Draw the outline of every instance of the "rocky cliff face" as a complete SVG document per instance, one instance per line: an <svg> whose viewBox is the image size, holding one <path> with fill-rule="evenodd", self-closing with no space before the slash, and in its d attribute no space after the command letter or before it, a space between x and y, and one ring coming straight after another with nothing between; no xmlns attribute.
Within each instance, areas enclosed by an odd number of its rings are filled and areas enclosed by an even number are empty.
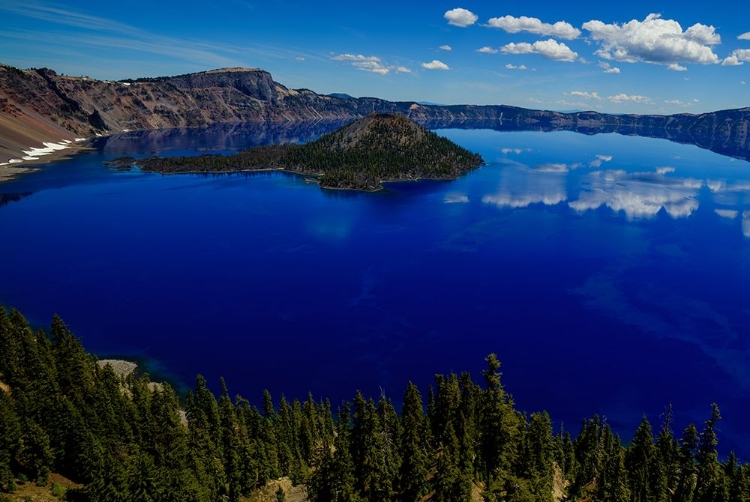
<svg viewBox="0 0 750 502"><path fill-rule="evenodd" d="M117 133L128 130L143 130L202 126L219 123L348 119L360 117L376 112L399 113L432 127L488 127L501 130L510 129L571 130L585 133L610 132L651 136L691 143L723 153L750 160L750 139L748 135L750 108L697 115L650 116L601 114L593 112L567 114L505 106L444 106L422 105L411 102L391 102L375 98L352 98L345 95L327 96L306 89L294 90L275 82L269 73L259 69L232 68L177 76L115 82L65 76L46 69L22 70L0 65L0 164L24 155L21 150L42 146L42 142L50 142Z"/></svg>

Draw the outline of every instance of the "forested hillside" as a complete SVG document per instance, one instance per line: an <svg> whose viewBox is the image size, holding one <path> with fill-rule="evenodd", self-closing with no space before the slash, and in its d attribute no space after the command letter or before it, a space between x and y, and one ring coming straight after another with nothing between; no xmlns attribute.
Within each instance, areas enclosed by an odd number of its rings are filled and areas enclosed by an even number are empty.
<svg viewBox="0 0 750 502"><path fill-rule="evenodd" d="M306 487L311 501L544 501L733 502L750 500L750 470L733 456L721 462L717 453L717 424L721 418L716 404L698 429L691 424L679 435L672 432L670 408L655 433L645 416L626 447L601 416L584 420L578 435L555 431L547 412L527 414L518 410L502 385L499 360L491 353L479 384L468 374L437 375L425 398L415 385L407 383L400 415L387 396L367 397L359 393L349 402L331 404L327 401L274 399L267 391L258 397L258 406L240 396L232 397L224 381L217 399L200 375L182 402L169 385L150 386L147 376L117 376L110 366L102 368L57 316L48 333L32 330L21 313L0 308L0 491L12 494L24 480L47 487L51 473L59 473L80 484L64 493L57 487L55 497L85 501L243 501L268 481L285 475ZM275 499L284 501L285 495L280 488Z"/></svg>
<svg viewBox="0 0 750 502"><path fill-rule="evenodd" d="M185 173L227 173L258 170L277 169L317 177L322 187L373 191L381 188L384 181L431 179L453 179L483 164L481 157L430 131L401 115L387 114L372 114L355 121L310 143L254 147L233 155L203 155L187 157L154 157L134 162L142 170L166 174ZM124 164L131 164L136 159L126 158Z"/></svg>

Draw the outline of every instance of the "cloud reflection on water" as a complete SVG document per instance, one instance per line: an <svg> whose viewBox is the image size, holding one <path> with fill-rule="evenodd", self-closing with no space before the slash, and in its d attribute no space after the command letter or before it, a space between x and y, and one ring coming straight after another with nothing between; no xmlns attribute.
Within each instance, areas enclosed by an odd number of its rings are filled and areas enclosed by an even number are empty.
<svg viewBox="0 0 750 502"><path fill-rule="evenodd" d="M715 209L714 212L718 215L723 218L732 219L736 219L738 215L738 211L736 210L724 209Z"/></svg>
<svg viewBox="0 0 750 502"><path fill-rule="evenodd" d="M547 205L555 205L568 199L565 189L565 176L569 170L566 164L544 164L536 168L531 168L521 165L510 165L504 168L501 173L499 186L496 192L482 197L482 203L496 206L500 208L523 208L536 203L541 203Z"/></svg>
<svg viewBox="0 0 750 502"><path fill-rule="evenodd" d="M669 172L660 167L656 172L646 173L642 172L630 173L621 170L597 171L590 173L586 189L579 194L579 199L569 202L570 207L579 212L583 212L605 206L616 212L623 211L628 219L643 219L654 218L663 208L673 219L689 217L699 206L697 198L702 182L688 178L673 178L665 176Z"/></svg>
<svg viewBox="0 0 750 502"><path fill-rule="evenodd" d="M499 162L503 167L499 172L499 184L493 192L481 196L482 203L504 209L517 209L539 204L551 206L566 202L570 208L579 213L606 207L617 213L623 213L628 220L654 219L662 210L673 219L686 219L698 210L701 203L701 192L707 188L711 192L714 203L720 207L712 210L721 218L735 219L742 214L742 233L750 239L750 211L743 212L750 200L750 182L708 178L700 179L679 175L680 170L668 164L656 165L645 170L643 165L638 171L618 168L623 159L613 162L616 156L601 154L567 163L545 160L536 164L522 163L529 153L537 150L518 148L503 148L502 153L519 155L516 160L504 159ZM452 195L445 202L468 202L468 198L457 198ZM606 163L613 168L602 168Z"/></svg>

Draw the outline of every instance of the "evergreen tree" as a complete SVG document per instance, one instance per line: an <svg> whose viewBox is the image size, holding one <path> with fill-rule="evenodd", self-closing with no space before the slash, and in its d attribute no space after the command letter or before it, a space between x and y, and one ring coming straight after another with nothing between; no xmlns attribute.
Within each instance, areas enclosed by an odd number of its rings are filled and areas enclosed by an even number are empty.
<svg viewBox="0 0 750 502"><path fill-rule="evenodd" d="M523 467L519 470L518 474L529 480L532 494L537 501L552 502L553 479L554 475L553 466L556 447L552 432L552 422L547 412L532 414L528 430L525 436L524 454L522 458Z"/></svg>
<svg viewBox="0 0 750 502"><path fill-rule="evenodd" d="M718 460L716 427L721 418L718 406L714 403L712 407L712 415L705 423L705 427L701 434L696 457L697 463L697 476L695 500L699 502L725 502L728 497L726 481Z"/></svg>
<svg viewBox="0 0 750 502"><path fill-rule="evenodd" d="M361 499L356 489L355 468L351 453L352 449L350 423L351 419L349 403L344 403L338 414L338 425L332 444L326 442L324 447L319 450L319 456L315 463L315 467L310 478L308 493L312 502L359 502Z"/></svg>
<svg viewBox="0 0 750 502"><path fill-rule="evenodd" d="M670 502L672 494L676 491L679 478L679 445L675 438L671 427L673 419L672 407L670 403L665 411L661 428L656 438L657 458L656 466L652 475L652 483L655 502Z"/></svg>
<svg viewBox="0 0 750 502"><path fill-rule="evenodd" d="M654 498L650 477L655 468L657 451L653 441L652 428L645 415L644 415L627 452L625 462L631 481L630 485L631 499L634 502L650 502Z"/></svg>
<svg viewBox="0 0 750 502"><path fill-rule="evenodd" d="M437 457L433 483L435 494L435 500L442 502L465 502L471 499L472 485L471 478L461 472L459 461L459 443L451 420L446 426L439 449L436 453Z"/></svg>
<svg viewBox="0 0 750 502"><path fill-rule="evenodd" d="M499 362L494 352L486 358L487 368L483 373L486 387L483 399L484 406L480 425L481 441L482 446L481 451L482 463L485 469L483 479L489 484L508 475L511 467L517 457L518 441L518 419L513 408L513 402L505 393L500 381Z"/></svg>
<svg viewBox="0 0 750 502"><path fill-rule="evenodd" d="M240 430L234 406L229 396L225 381L221 377L221 392L218 409L220 424L220 439L224 477L226 485L222 491L229 502L237 502L243 490L242 482L243 478L241 459L242 445L240 439Z"/></svg>
<svg viewBox="0 0 750 502"><path fill-rule="evenodd" d="M698 432L694 424L690 424L684 431L680 446L680 477L675 495L672 499L676 502L692 502L694 498L697 478L696 477L696 459L695 452L698 447L698 441L699 437Z"/></svg>
<svg viewBox="0 0 750 502"><path fill-rule="evenodd" d="M399 449L402 460L399 475L399 491L404 502L416 502L427 493L427 476L429 472L430 459L431 455L428 444L427 428L425 421L422 399L418 388L410 381L405 392L401 420L403 429Z"/></svg>
<svg viewBox="0 0 750 502"><path fill-rule="evenodd" d="M25 419L22 424L21 429L20 443L16 459L22 471L28 474L30 478L35 480L42 486L46 484L53 465L54 459L50 444L49 438L45 431L35 422L29 419Z"/></svg>
<svg viewBox="0 0 750 502"><path fill-rule="evenodd" d="M18 452L19 442L21 435L21 430L18 418L13 408L13 404L10 395L0 388L0 492L5 491L11 491L14 486L13 464ZM4 315L0 307L0 316Z"/></svg>

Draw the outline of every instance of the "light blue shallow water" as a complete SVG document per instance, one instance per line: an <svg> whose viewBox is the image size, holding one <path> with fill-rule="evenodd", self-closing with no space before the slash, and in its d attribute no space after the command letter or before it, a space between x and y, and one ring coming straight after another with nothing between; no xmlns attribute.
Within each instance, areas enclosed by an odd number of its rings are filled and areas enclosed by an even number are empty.
<svg viewBox="0 0 750 502"><path fill-rule="evenodd" d="M478 379L485 355L495 351L503 363L503 381L523 411L549 410L554 419L576 432L582 419L600 413L628 440L644 412L657 428L665 404L673 403L681 430L690 420L702 425L716 400L724 416L720 436L722 452L732 448L750 458L750 301L750 164L689 146L633 136L444 129L438 132L483 156L489 164L453 182L389 183L387 191L375 194L324 191L301 178L279 173L207 177L109 171L102 162L123 154L146 155L235 150L256 143L311 140L323 131L320 127L273 131L249 127L132 135L101 141L97 149L0 187L0 194L33 193L0 207L0 303L18 308L34 322L47 325L57 311L92 350L100 354L127 354L151 360L154 368L188 385L199 371L218 387L218 376L226 377L231 391L259 402L263 388L288 397L329 396L334 403L362 391L377 396L382 388L398 402L409 379L425 390L435 373L471 371Z"/></svg>

